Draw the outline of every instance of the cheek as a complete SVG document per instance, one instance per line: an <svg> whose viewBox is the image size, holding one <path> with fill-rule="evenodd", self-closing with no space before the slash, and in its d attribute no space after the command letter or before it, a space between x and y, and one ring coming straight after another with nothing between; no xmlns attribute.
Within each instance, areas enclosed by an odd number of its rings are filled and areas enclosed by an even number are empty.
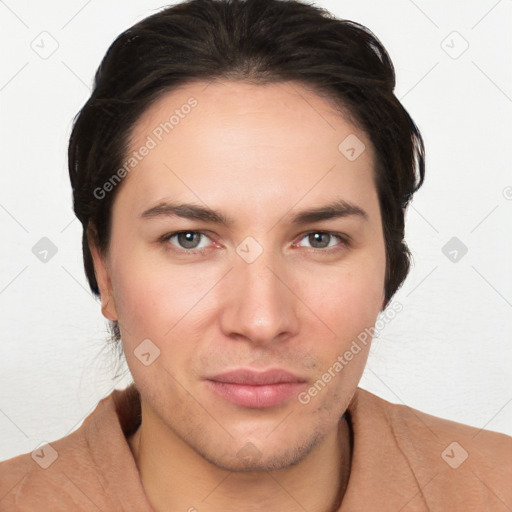
<svg viewBox="0 0 512 512"><path fill-rule="evenodd" d="M357 385L365 367L371 342L372 329L382 306L385 271L385 260L383 250L375 253L361 254L355 260L347 261L346 265L322 270L308 276L307 285L303 286L304 301L318 317L310 315L308 335L304 336L305 340L310 339L309 346L319 361L318 376L322 382L332 382L316 403L328 404L332 401L336 402Z"/></svg>
<svg viewBox="0 0 512 512"><path fill-rule="evenodd" d="M309 273L302 288L304 302L342 341L347 339L375 322L377 316L381 309L384 293L385 260L361 256L355 265L351 262L337 267L323 268L314 273Z"/></svg>
<svg viewBox="0 0 512 512"><path fill-rule="evenodd" d="M334 421L343 413L359 382L365 367L371 343L371 333L381 306L383 293L384 268L377 264L373 270L367 266L344 272L331 273L330 278L311 280L307 290L312 310L318 314L319 319L312 316L307 330L309 335L302 336L309 345L319 363L314 382L298 397L299 403L306 406L309 413ZM320 333L328 333L325 339Z"/></svg>
<svg viewBox="0 0 512 512"><path fill-rule="evenodd" d="M198 334L215 315L222 313L217 309L223 302L222 297L213 298L222 288L222 284L212 291L212 285L216 283L226 270L216 265L182 265L170 264L165 257L122 250L118 252L112 276L114 287L115 303L124 343L132 350L145 338L151 339L162 348L180 332L187 331L188 347L200 342ZM284 270L286 279L296 296L300 299L295 308L303 331L302 342L324 362L344 352L346 346L368 327L373 326L382 304L385 266L385 255L377 249L356 253L341 264L293 265ZM330 339L319 346L318 341L324 337ZM229 288L221 293L230 294ZM126 253L128 257L118 257ZM290 296L292 302L297 300Z"/></svg>
<svg viewBox="0 0 512 512"><path fill-rule="evenodd" d="M204 267L169 264L163 256L134 255L118 261L112 278L115 285L115 303L123 337L123 342L131 346L146 338L152 339L161 347L195 318L204 312L203 298L218 279L218 269Z"/></svg>
<svg viewBox="0 0 512 512"><path fill-rule="evenodd" d="M168 313L176 311L176 307L183 298L181 283L177 282L176 276L164 271L152 262L134 256L118 262L113 278L116 308L122 331L124 331L123 341L133 343L141 338L162 336L172 325L173 318Z"/></svg>

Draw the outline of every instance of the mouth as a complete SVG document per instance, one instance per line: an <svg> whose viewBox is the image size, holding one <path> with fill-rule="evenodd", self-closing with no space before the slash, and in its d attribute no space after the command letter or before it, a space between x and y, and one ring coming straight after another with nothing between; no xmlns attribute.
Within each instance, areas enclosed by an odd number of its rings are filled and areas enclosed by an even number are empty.
<svg viewBox="0 0 512 512"><path fill-rule="evenodd" d="M245 369L238 369L206 378L206 382L211 391L231 403L244 407L260 409L274 407L283 403L298 393L304 387L306 380L283 369L274 369L261 372Z"/></svg>

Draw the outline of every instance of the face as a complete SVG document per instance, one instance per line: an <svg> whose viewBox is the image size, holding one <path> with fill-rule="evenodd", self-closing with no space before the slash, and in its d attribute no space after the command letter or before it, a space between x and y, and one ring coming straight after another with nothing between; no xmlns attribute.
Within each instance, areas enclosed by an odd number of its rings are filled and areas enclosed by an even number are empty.
<svg viewBox="0 0 512 512"><path fill-rule="evenodd" d="M239 82L191 83L160 98L141 118L132 131L130 156L137 160L121 184L113 205L110 250L105 257L92 250L106 318L119 321L126 359L143 402L143 414L207 460L227 470L280 469L300 461L334 429L352 397L364 368L370 344L362 345L349 361L345 354L359 334L373 326L384 301L385 249L377 194L374 181L374 153L367 135L346 121L332 105L300 84L284 83L259 86Z"/></svg>

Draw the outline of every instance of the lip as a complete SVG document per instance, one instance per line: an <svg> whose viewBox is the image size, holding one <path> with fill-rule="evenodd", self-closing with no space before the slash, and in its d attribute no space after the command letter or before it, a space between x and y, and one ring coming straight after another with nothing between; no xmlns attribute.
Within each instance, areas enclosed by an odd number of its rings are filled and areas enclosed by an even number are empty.
<svg viewBox="0 0 512 512"><path fill-rule="evenodd" d="M283 369L273 369L261 372L245 369L237 369L213 376L206 379L207 384L212 391L226 400L240 406L252 408L270 408L281 404L300 391L306 381L290 372Z"/></svg>
<svg viewBox="0 0 512 512"><path fill-rule="evenodd" d="M263 371L256 371L249 369L242 369L242 368L215 375L206 379L208 380L232 384L249 385L270 385L275 384L305 382L305 380L286 370L277 368Z"/></svg>

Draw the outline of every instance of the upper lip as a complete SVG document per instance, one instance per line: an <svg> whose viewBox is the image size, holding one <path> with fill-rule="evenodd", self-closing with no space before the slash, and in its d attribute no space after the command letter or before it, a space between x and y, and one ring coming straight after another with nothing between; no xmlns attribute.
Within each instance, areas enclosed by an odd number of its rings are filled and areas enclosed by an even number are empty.
<svg viewBox="0 0 512 512"><path fill-rule="evenodd" d="M218 382L246 385L269 385L283 383L305 382L305 380L284 369L272 369L264 371L256 371L248 369L238 369L212 376L207 379Z"/></svg>

